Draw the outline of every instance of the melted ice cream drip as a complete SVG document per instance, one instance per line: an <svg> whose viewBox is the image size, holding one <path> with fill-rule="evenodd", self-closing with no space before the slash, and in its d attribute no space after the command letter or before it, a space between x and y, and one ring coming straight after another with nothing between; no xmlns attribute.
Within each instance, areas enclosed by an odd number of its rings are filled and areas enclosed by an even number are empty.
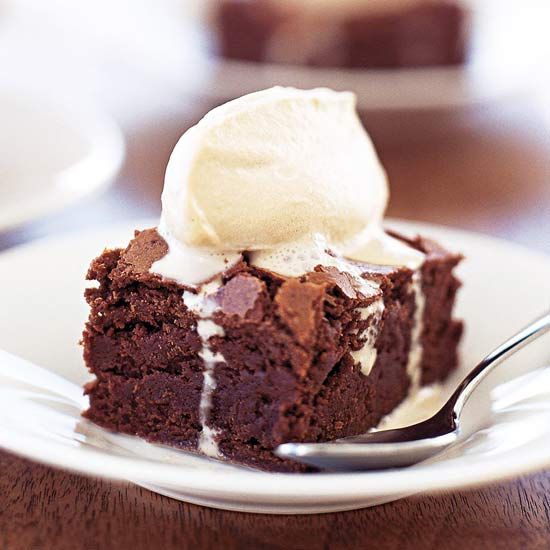
<svg viewBox="0 0 550 550"><path fill-rule="evenodd" d="M221 281L217 280L202 287L201 291L197 294L186 291L183 294L183 301L190 310L199 316L197 323L197 332L201 340L202 348L199 354L204 363L203 382L199 408L199 418L202 428L198 444L198 450L205 455L217 458L221 456L216 439L219 431L209 426L208 424L212 402L212 394L216 387L215 372L215 365L225 361L222 354L213 352L208 342L212 336L224 336L224 330L210 318L218 307L212 296L221 285Z"/></svg>
<svg viewBox="0 0 550 550"><path fill-rule="evenodd" d="M366 297L374 296L378 293L379 285L376 281L368 280L362 277L363 271L358 265L339 254L333 252L329 253L329 245L325 237L319 233L311 236L273 249L256 251L250 254L249 258L251 264L264 269L290 277L298 277L309 272L313 272L315 267L319 265L326 267L336 267L339 271L348 273L352 276L359 291Z"/></svg>
<svg viewBox="0 0 550 550"><path fill-rule="evenodd" d="M420 388L413 394L409 393L408 397L390 413L382 418L378 425L372 431L396 429L414 424L427 419L434 415L444 404L442 387L439 383Z"/></svg>
<svg viewBox="0 0 550 550"><path fill-rule="evenodd" d="M414 297L415 308L411 333L411 339L407 363L407 372L411 381L409 396L411 397L419 391L421 375L421 363L423 355L423 348L421 338L424 326L423 320L425 307L425 296L422 290L422 281L421 270L412 274L410 290ZM379 323L385 307L383 299L379 299L368 306L359 310L362 320L374 315L373 321L366 331L365 344L361 349L350 353L354 360L361 364L361 372L368 377L377 358L377 352L375 344L379 331Z"/></svg>
<svg viewBox="0 0 550 550"><path fill-rule="evenodd" d="M168 250L165 256L154 262L149 271L165 278L174 280L182 285L191 286L196 286L226 270L241 259L240 253L222 251L206 248L194 247L175 239L162 220L156 229L168 245Z"/></svg>
<svg viewBox="0 0 550 550"><path fill-rule="evenodd" d="M415 309L412 326L410 347L407 365L407 372L411 381L411 387L409 393L411 395L417 391L420 386L421 368L420 370L423 353L423 348L421 338L423 332L424 324L425 296L422 289L422 280L421 271L417 271L412 276L410 287L411 292L414 297Z"/></svg>
<svg viewBox="0 0 550 550"><path fill-rule="evenodd" d="M379 299L368 306L364 308L359 309L361 319L365 320L372 316L373 317L372 324L366 330L364 336L364 344L362 348L356 351L352 351L351 355L355 362L361 364L361 371L363 375L368 376L373 368L377 355L377 351L375 347L375 343L379 332L379 321L385 308L383 299Z"/></svg>

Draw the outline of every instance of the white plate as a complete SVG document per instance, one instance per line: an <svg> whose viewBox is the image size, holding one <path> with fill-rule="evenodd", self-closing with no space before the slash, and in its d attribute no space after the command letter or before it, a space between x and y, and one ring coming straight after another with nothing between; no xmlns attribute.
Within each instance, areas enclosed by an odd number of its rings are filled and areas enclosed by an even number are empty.
<svg viewBox="0 0 550 550"><path fill-rule="evenodd" d="M0 255L0 347L31 360L70 381L65 383L54 382L50 392L42 389L48 380L22 366L6 373L6 362L0 359L0 445L9 450L52 465L88 474L129 480L182 500L226 509L274 513L307 513L354 509L392 500L404 495L470 487L493 482L550 466L550 369L539 370L506 386L503 381L549 363L548 341L527 349L489 380L476 397L473 410L485 428L441 457L408 469L348 474L272 474L233 466L150 444L135 438L110 434L79 419L80 409L86 405L78 385L88 379L77 344L87 312L82 296L86 266L107 245L125 244L135 228L153 225L150 221L23 245ZM463 349L463 365L459 377L494 345L550 305L550 258L506 242L452 229L396 221L391 224L409 233L421 231L468 255L459 272L465 284L460 296L458 314L465 318L468 328ZM492 388L492 413L481 415L479 407L488 388Z"/></svg>
<svg viewBox="0 0 550 550"><path fill-rule="evenodd" d="M466 0L472 11L472 52L470 61L462 67L401 68L395 69L362 69L318 68L296 65L249 62L210 57L206 61L210 64L211 80L198 91L217 102L276 85L282 85L306 88L325 86L338 90L351 90L357 94L359 108L366 110L409 109L445 109L480 104L534 90L542 76L540 68L549 53L549 43L543 23L550 13L546 0L526 0L520 7L516 0ZM189 11L195 2L190 2ZM513 39L509 39L512 28Z"/></svg>
<svg viewBox="0 0 550 550"><path fill-rule="evenodd" d="M108 117L88 107L64 104L42 95L4 87L0 94L0 117L2 128L0 132L0 231L9 229L62 208L79 199L98 191L108 184L121 165L124 149L122 136L117 126Z"/></svg>

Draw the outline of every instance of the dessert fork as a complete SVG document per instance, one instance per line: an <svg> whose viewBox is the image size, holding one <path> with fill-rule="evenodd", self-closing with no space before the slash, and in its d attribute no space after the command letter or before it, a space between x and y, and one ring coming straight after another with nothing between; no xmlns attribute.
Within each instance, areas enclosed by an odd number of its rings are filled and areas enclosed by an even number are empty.
<svg viewBox="0 0 550 550"><path fill-rule="evenodd" d="M336 470L361 470L380 469L410 466L436 455L460 439L461 435L461 415L465 405L483 379L506 359L529 343L550 331L550 310L500 345L484 358L463 380L442 408L432 417L419 423L401 428L373 432L323 443L286 443L278 446L275 452L279 457L291 459L323 469Z"/></svg>

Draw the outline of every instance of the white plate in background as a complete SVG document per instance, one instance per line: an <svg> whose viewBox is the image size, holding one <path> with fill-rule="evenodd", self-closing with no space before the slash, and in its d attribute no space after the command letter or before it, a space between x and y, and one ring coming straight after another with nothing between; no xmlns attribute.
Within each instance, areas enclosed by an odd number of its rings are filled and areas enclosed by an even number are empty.
<svg viewBox="0 0 550 550"><path fill-rule="evenodd" d="M337 474L276 474L237 467L160 446L151 445L132 437L114 435L82 421L79 414L86 403L78 386L88 379L77 343L88 311L81 295L85 286L84 274L91 259L99 254L106 245L125 245L135 229L155 225L152 220L27 244L0 254L0 305L4 315L0 316L0 347L30 360L65 378L75 386L61 384L53 393L42 390L39 375L22 369L6 371L6 364L0 363L0 446L38 461L87 474L130 480L167 495L187 501L225 509L270 513L312 513L354 509L389 501L411 494L463 489L499 481L550 466L550 369L539 370L509 384L503 383L519 374L550 364L549 339L539 341L498 369L475 395L465 414L477 414L487 390L492 389L492 415L484 418L485 429L437 459L416 466L380 472ZM447 390L490 349L550 306L550 258L507 242L467 232L423 224L393 221L389 224L405 232L428 235L468 256L458 271L465 284L460 293L457 314L465 319L467 325L461 370L447 386ZM25 385L15 379L28 376Z"/></svg>
<svg viewBox="0 0 550 550"><path fill-rule="evenodd" d="M3 86L0 92L0 232L66 207L73 202L100 190L110 182L120 167L124 154L123 138L118 127L109 117L89 107L64 104L45 95Z"/></svg>

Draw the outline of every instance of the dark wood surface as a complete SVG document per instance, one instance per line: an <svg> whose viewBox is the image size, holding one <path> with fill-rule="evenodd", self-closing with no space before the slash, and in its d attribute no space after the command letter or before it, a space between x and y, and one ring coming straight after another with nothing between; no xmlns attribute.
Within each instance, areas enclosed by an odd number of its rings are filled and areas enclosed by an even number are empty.
<svg viewBox="0 0 550 550"><path fill-rule="evenodd" d="M433 496L419 496L361 511L313 516L265 516L219 511L178 502L125 483L118 484L61 472L0 452L0 550L51 549L247 548L393 548L546 549L550 544L550 472L543 472L480 489ZM550 254L550 138L544 110L532 100L518 98L511 102L452 113L367 113L366 120L393 183L389 215L447 224L501 236ZM0 250L37 237L106 224L125 218L158 215L163 171L169 152L180 133L201 110L175 109L128 131L128 160L111 190L57 215L0 236Z"/></svg>
<svg viewBox="0 0 550 550"><path fill-rule="evenodd" d="M201 548L232 549L260 548L279 549L344 549L355 548L392 549L441 548L447 550L467 548L492 550L547 549L550 538L550 473L531 476L481 490L437 496L411 498L373 508L343 513L308 516L273 516L226 512L192 505L166 498L129 484L116 484L60 472L0 453L0 495L0 547L12 550L43 548L60 550L89 549L197 549Z"/></svg>

